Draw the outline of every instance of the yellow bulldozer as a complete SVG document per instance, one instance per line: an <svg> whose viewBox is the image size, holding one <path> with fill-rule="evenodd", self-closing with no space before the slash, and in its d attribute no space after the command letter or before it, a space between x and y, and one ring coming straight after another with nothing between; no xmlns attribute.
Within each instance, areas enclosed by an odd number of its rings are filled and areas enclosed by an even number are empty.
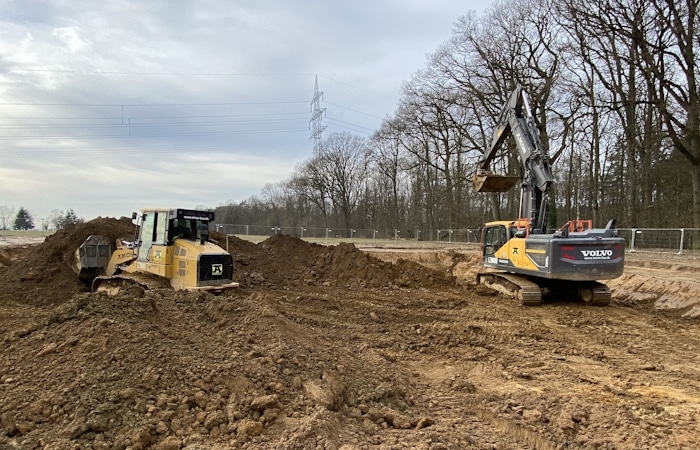
<svg viewBox="0 0 700 450"><path fill-rule="evenodd" d="M90 235L76 251L71 266L82 281L91 284L93 291L114 294L129 285L138 284L145 288L170 286L175 289L196 290L217 293L240 286L233 279L233 260L230 254L209 238L209 223L214 220L214 212L183 209L141 209L141 214L133 213L132 219L137 227L133 241L119 239L115 242L102 235Z"/></svg>

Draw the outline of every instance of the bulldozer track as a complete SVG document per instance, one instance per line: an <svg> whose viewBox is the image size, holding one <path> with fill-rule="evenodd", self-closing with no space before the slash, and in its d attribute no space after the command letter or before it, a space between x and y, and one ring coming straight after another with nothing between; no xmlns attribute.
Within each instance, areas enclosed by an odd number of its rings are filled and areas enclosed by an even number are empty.
<svg viewBox="0 0 700 450"><path fill-rule="evenodd" d="M169 281L158 278L158 277L141 274L120 274L111 276L99 276L94 279L92 283L92 292L105 292L111 295L115 295L122 291L127 289L132 286L137 285L145 290L157 288L165 288L170 287Z"/></svg>

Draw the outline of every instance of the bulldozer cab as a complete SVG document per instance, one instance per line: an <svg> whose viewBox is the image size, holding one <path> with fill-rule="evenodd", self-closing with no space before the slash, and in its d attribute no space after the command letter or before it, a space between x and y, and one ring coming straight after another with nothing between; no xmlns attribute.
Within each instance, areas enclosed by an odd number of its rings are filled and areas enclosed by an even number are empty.
<svg viewBox="0 0 700 450"><path fill-rule="evenodd" d="M148 261L152 246L172 246L177 239L206 241L208 237L208 223L214 219L214 212L179 209L144 209L141 214L140 227L140 234L138 242L138 261Z"/></svg>
<svg viewBox="0 0 700 450"><path fill-rule="evenodd" d="M181 238L190 240L194 237L193 228L193 224L191 220L183 219L171 219L169 225L169 241L172 242L176 239Z"/></svg>

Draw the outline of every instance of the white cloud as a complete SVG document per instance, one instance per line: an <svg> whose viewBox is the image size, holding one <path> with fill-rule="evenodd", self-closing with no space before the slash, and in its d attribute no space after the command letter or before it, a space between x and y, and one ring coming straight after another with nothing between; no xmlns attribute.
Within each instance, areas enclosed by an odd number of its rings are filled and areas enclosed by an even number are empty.
<svg viewBox="0 0 700 450"><path fill-rule="evenodd" d="M3 105L0 117L0 205L29 207L39 217L55 209L73 208L80 216L125 215L144 206L177 206L216 205L228 199L241 200L258 193L266 183L279 181L290 175L296 163L311 155L308 124L315 73L324 92L328 132L351 130L368 136L396 106L400 85L425 64L425 56L449 37L453 22L471 6L460 0L418 1L379 0L290 2L286 0L174 2L162 0L109 2L8 0L0 20L0 90Z"/></svg>
<svg viewBox="0 0 700 450"><path fill-rule="evenodd" d="M55 36L62 40L70 53L74 54L79 53L88 49L91 46L79 36L79 31L77 27L63 27L54 29L53 34Z"/></svg>

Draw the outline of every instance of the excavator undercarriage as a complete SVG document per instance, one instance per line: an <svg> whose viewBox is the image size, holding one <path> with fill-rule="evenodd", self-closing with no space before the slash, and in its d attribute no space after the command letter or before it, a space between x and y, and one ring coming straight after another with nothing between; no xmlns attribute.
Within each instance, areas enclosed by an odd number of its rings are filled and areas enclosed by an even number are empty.
<svg viewBox="0 0 700 450"><path fill-rule="evenodd" d="M595 281L554 281L543 278L518 275L500 271L484 270L477 273L477 284L482 284L507 296L516 299L524 306L537 306L541 304L544 296L550 296L560 299L582 300L587 304L598 306L605 306L609 304L611 299L611 292L605 284Z"/></svg>

